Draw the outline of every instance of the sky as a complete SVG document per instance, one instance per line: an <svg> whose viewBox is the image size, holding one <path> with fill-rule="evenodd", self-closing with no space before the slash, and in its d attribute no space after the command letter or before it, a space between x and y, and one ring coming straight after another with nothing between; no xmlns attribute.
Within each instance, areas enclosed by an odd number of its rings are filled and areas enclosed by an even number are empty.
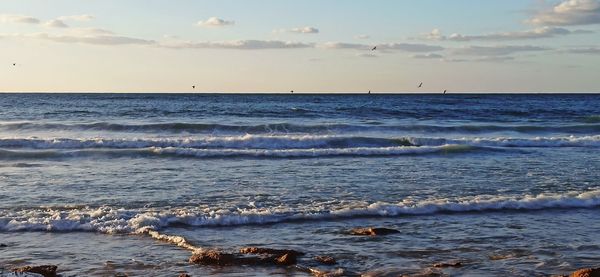
<svg viewBox="0 0 600 277"><path fill-rule="evenodd" d="M276 0L0 0L0 92L289 92L438 92L446 90L450 92L600 92L600 0Z"/></svg>

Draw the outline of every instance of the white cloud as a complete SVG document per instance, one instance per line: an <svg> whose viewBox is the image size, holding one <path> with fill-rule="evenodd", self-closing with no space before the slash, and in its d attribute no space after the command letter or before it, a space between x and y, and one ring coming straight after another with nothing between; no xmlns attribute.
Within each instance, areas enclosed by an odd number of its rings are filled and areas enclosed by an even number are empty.
<svg viewBox="0 0 600 277"><path fill-rule="evenodd" d="M44 26L54 28L68 28L69 26L67 25L62 21L58 19L54 19L49 21L48 20L45 24L44 22Z"/></svg>
<svg viewBox="0 0 600 277"><path fill-rule="evenodd" d="M454 55L477 56L492 57L501 56L505 56L517 53L526 52L530 52L545 51L550 49L536 46L512 46L472 46L457 48L452 51Z"/></svg>
<svg viewBox="0 0 600 277"><path fill-rule="evenodd" d="M577 25L600 24L600 1L596 0L564 0L559 4L555 6L550 10L542 11L528 21L537 25L547 25L558 26Z"/></svg>
<svg viewBox="0 0 600 277"><path fill-rule="evenodd" d="M430 33L426 35L426 40L434 40L441 41L445 40L454 41L496 41L519 40L549 38L558 36L562 36L574 34L581 34L594 33L593 31L585 30L576 30L572 31L564 28L543 26L532 30L512 32L503 32L480 35L465 35L456 33L449 36L443 35L439 29L435 29Z"/></svg>
<svg viewBox="0 0 600 277"><path fill-rule="evenodd" d="M0 14L0 22L13 23L37 24L39 24L40 20L34 17L22 15L2 14Z"/></svg>
<svg viewBox="0 0 600 277"><path fill-rule="evenodd" d="M162 47L176 49L232 49L249 50L272 49L285 49L308 48L313 47L313 44L304 43L273 40L236 40L234 41L230 41L212 42L208 41L204 42L198 42L184 41L167 43L163 43L158 46Z"/></svg>
<svg viewBox="0 0 600 277"><path fill-rule="evenodd" d="M230 21L222 19L216 17L212 17L204 21L199 21L197 24L197 25L207 27L222 27L232 25L236 24L235 23L234 21Z"/></svg>
<svg viewBox="0 0 600 277"><path fill-rule="evenodd" d="M370 37L371 36L364 34L360 34L362 35L357 35L353 38L358 39L369 39Z"/></svg>
<svg viewBox="0 0 600 277"><path fill-rule="evenodd" d="M312 27L305 26L307 27L302 27L290 29L289 31L293 33L310 34L314 34L319 33L319 29Z"/></svg>
<svg viewBox="0 0 600 277"><path fill-rule="evenodd" d="M435 28L430 33L426 35L426 39L431 40L445 40L446 38L439 29Z"/></svg>
<svg viewBox="0 0 600 277"><path fill-rule="evenodd" d="M57 18L58 20L67 21L71 20L72 21L90 21L94 19L95 19L95 17L91 15L84 14L82 15L77 15L61 16Z"/></svg>

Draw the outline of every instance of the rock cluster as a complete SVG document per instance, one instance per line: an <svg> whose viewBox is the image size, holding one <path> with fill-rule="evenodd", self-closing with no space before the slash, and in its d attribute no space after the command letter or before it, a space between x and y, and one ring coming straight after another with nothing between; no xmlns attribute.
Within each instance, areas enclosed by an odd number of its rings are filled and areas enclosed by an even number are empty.
<svg viewBox="0 0 600 277"><path fill-rule="evenodd" d="M223 266L232 265L266 265L287 266L296 264L298 256L305 255L301 252L293 250L287 250L264 248L249 247L240 249L240 253L238 254L220 252L216 250L211 250L195 253L190 257L189 262L194 264Z"/></svg>
<svg viewBox="0 0 600 277"><path fill-rule="evenodd" d="M13 269L14 272L19 273L34 273L39 274L45 277L56 277L57 266L53 265L42 265L40 266L26 266Z"/></svg>
<svg viewBox="0 0 600 277"><path fill-rule="evenodd" d="M574 272L568 277L600 277L600 268L588 268L584 269L581 269Z"/></svg>

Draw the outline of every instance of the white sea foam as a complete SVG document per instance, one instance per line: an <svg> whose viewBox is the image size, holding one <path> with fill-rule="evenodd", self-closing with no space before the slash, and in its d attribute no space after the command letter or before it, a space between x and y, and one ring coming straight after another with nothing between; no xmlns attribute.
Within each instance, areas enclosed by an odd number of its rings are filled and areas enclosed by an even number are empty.
<svg viewBox="0 0 600 277"><path fill-rule="evenodd" d="M141 138L125 139L103 138L52 138L48 139L30 138L0 138L0 147L4 148L49 149L87 149L102 148L115 149L162 148L232 149L301 149L324 148L377 148L407 146L438 146L450 144L489 147L600 147L600 135L588 136L544 137L522 138L499 137L483 138L463 138L455 139L416 137L372 137L350 136L312 135L252 135L248 134L241 136L214 136L195 138Z"/></svg>
<svg viewBox="0 0 600 277"><path fill-rule="evenodd" d="M430 215L451 212L457 213L466 212L507 211L523 211L553 209L596 208L600 206L600 189L581 192L572 192L561 194L549 194L514 196L499 196L483 195L472 197L433 199L417 201L408 199L395 203L352 203L342 206L326 207L317 203L302 209L287 207L242 208L234 207L228 210L218 209L213 210L189 207L185 208L170 208L162 210L139 210L111 207L89 208L41 208L21 210L0 210L0 231L6 232L23 231L47 231L51 232L88 231L107 233L146 233L158 239L166 241L194 251L195 247L180 237L163 235L150 232L174 225L182 225L203 227L216 226L228 226L275 223L302 220L323 220L360 217L393 217L407 215Z"/></svg>

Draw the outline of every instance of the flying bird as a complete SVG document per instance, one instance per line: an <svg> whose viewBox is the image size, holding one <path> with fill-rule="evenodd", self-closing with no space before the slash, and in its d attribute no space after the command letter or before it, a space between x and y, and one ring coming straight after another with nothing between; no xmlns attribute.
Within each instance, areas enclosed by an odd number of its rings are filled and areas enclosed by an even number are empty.
<svg viewBox="0 0 600 277"><path fill-rule="evenodd" d="M375 46L370 50L373 51L377 50L377 46Z"/></svg>
<svg viewBox="0 0 600 277"><path fill-rule="evenodd" d="M194 85L192 85L192 89L195 89L196 86Z"/></svg>
<svg viewBox="0 0 600 277"><path fill-rule="evenodd" d="M14 66L16 66L16 63L11 64Z"/></svg>
<svg viewBox="0 0 600 277"><path fill-rule="evenodd" d="M419 88L421 88L423 84L422 82L421 82L418 87Z"/></svg>

